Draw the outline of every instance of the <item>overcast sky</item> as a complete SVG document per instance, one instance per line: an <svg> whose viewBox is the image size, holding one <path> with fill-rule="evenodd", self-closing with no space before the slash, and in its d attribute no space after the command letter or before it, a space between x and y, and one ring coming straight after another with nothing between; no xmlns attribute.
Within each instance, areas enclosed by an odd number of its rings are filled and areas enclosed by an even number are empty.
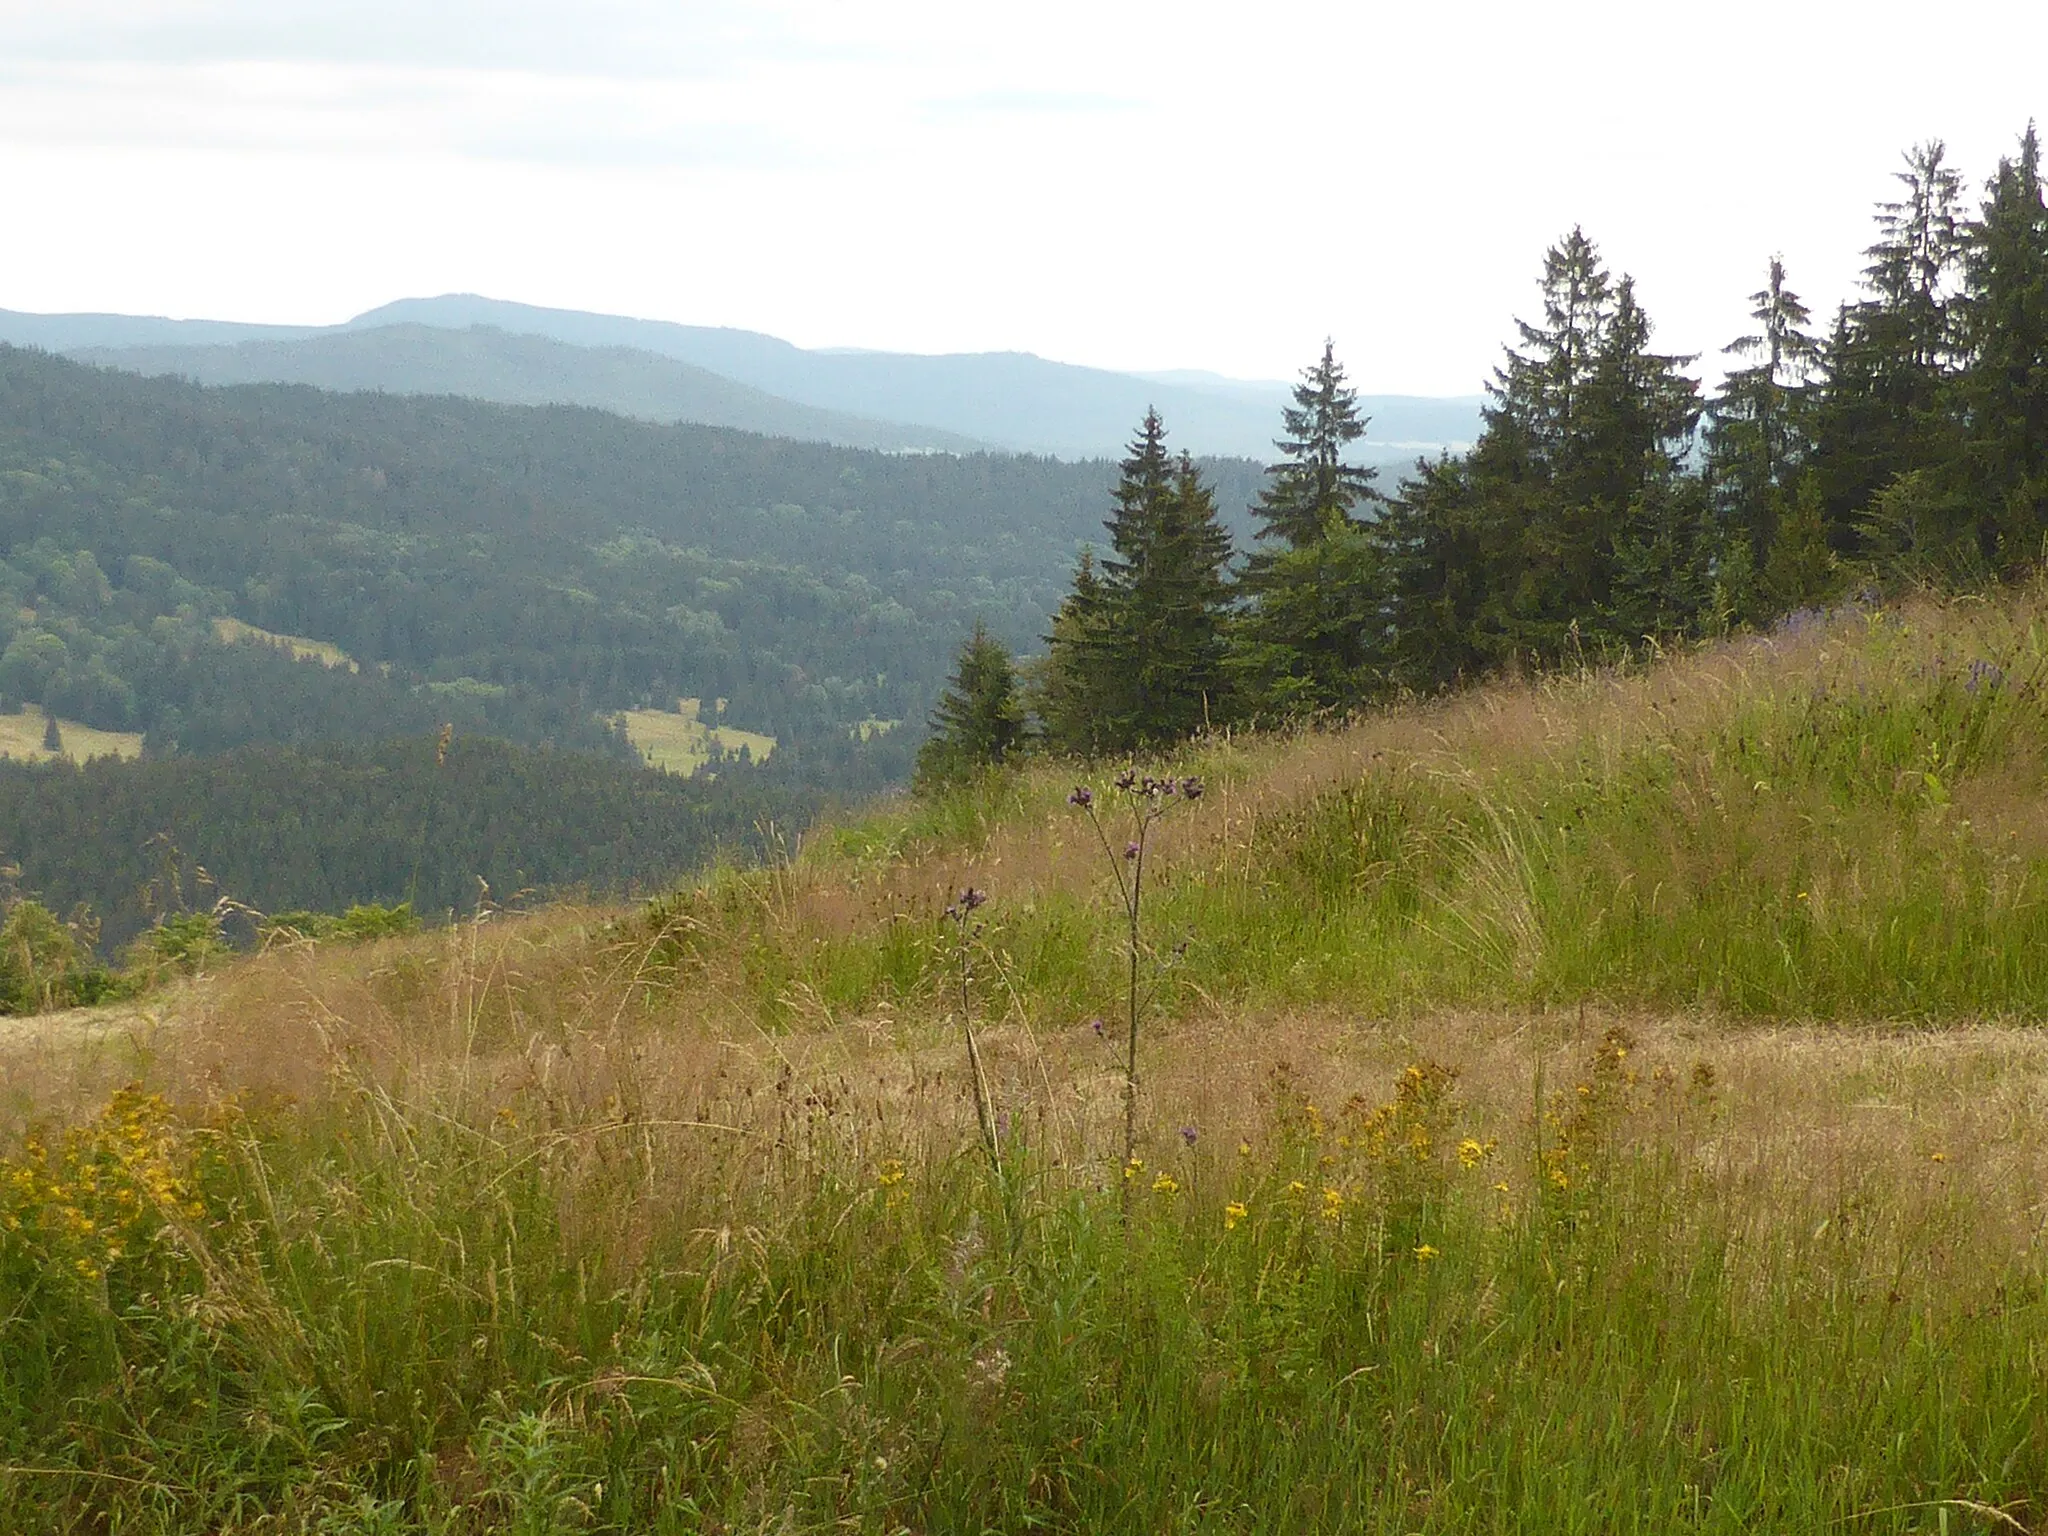
<svg viewBox="0 0 2048 1536"><path fill-rule="evenodd" d="M1006 349L1119 368L1206 368L1246 377L1291 377L1328 333L1365 389L1474 393L1533 295L1542 249L1578 221L1638 287L1668 349L1712 352L1733 334L1774 250L1818 310L1848 293L1877 200L1908 143L1943 136L1975 189L2032 116L2048 117L2048 3L1726 0L1710 5L1493 3L1207 3L636 0L0 0L0 168L11 209L0 259L0 308L105 310L301 323L331 322L400 296L465 290L529 302L764 330L804 344L930 351Z"/></svg>

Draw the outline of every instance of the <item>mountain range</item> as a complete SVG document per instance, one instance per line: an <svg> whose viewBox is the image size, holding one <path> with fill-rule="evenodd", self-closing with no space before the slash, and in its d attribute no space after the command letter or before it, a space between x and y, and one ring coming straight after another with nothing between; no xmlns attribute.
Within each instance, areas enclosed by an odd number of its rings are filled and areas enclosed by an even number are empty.
<svg viewBox="0 0 2048 1536"><path fill-rule="evenodd" d="M331 389L462 396L515 404L576 404L655 421L685 421L886 451L963 452L983 447L1081 460L1117 455L1148 406L1160 410L1176 445L1199 454L1268 458L1289 387L1192 371L1137 374L1063 364L1018 351L934 355L801 348L767 334L523 305L468 294L399 300L332 327L297 327L112 315L0 313L0 341L64 353L102 366L211 383L297 382ZM1386 395L1360 399L1372 429L1357 454L1364 461L1398 466L1470 442L1478 430L1480 398Z"/></svg>

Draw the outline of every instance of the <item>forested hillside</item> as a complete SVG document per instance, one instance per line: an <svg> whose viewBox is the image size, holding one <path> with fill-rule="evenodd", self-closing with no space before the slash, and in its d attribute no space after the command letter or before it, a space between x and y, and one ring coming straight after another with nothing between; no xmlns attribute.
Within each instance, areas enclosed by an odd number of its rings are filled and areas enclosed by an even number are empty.
<svg viewBox="0 0 2048 1536"><path fill-rule="evenodd" d="M866 719L920 719L957 635L979 617L1013 645L1034 643L1076 549L1099 530L1109 472L1102 466L1003 456L887 456L698 427L661 427L586 410L349 395L267 386L219 390L89 369L44 354L0 349L0 540L12 602L0 603L0 690L94 725L151 732L162 747L366 732L305 722L384 711L394 731L469 711L476 727L527 740L583 740L591 714L692 696L727 699L730 722L785 738L825 735ZM208 655L198 621L217 614L335 644L362 664L360 674L317 676L306 666ZM199 673L239 667L244 697L270 686L300 697L236 726ZM1251 466L1212 466L1248 500ZM352 703L305 709L309 694L348 695Z"/></svg>
<svg viewBox="0 0 2048 1536"><path fill-rule="evenodd" d="M587 892L615 896L653 889L723 853L752 859L773 836L796 839L817 797L743 770L729 770L715 782L658 773L582 753L525 749L490 740L454 740L443 749L429 737L313 752L277 747L246 748L222 756L0 767L0 841L15 885L58 912L90 909L109 953L157 917L225 899L268 913L297 909L337 912L357 902L411 902L426 915L473 908L485 888L499 902Z"/></svg>

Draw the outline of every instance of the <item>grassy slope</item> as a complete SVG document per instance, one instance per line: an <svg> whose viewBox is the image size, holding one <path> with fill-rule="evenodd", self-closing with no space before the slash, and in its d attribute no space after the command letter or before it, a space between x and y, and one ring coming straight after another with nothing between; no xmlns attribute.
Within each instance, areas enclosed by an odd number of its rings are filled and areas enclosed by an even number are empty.
<svg viewBox="0 0 2048 1536"><path fill-rule="evenodd" d="M2042 872L2039 598L1852 616L1614 676L1504 688L1298 740L1214 744L1193 758L1210 792L1161 822L1147 930L1158 946L1137 1168L1123 1166L1117 1063L1090 1020L1115 1015L1122 975L1104 855L1051 769L937 807L886 807L771 871L727 874L647 915L567 911L353 951L287 950L245 964L87 1050L3 1041L15 1103L75 1124L22 1144L0 1172L0 1490L42 1528L165 1530L1950 1531L2037 1528L2048 1511L2048 1269L2040 1249L2048 1047L2026 1028L2048 999L2032 892ZM942 904L966 881L991 891L969 983L1005 1149L999 1174L978 1156ZM91 1104L138 1069L170 1099Z"/></svg>

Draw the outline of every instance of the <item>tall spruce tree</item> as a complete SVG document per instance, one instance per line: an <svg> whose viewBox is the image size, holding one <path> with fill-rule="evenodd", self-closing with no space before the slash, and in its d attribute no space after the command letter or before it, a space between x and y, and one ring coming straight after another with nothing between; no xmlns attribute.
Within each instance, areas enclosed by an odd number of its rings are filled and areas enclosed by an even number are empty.
<svg viewBox="0 0 2048 1536"><path fill-rule="evenodd" d="M1258 537L1272 544L1251 554L1241 585L1250 603L1237 629L1234 662L1244 691L1260 710L1281 713L1327 709L1358 701L1376 682L1371 662L1386 621L1380 554L1356 509L1383 499L1373 485L1376 470L1346 462L1346 452L1368 429L1328 340L1319 361L1305 370L1283 415L1283 436L1274 442L1283 457L1267 469L1268 482L1254 509L1261 522Z"/></svg>
<svg viewBox="0 0 2048 1536"><path fill-rule="evenodd" d="M1644 636L1694 627L1712 606L1712 542L1699 487L1684 465L1699 413L1697 386L1683 371L1689 360L1651 350L1652 327L1628 278L1613 280L1581 229L1545 254L1541 323L1518 322L1519 339L1495 374L1479 440L1463 462L1427 466L1408 484L1378 531L1390 580L1391 652L1400 681L1433 686L1519 657L1547 663L1588 642L1638 643Z"/></svg>
<svg viewBox="0 0 2048 1536"><path fill-rule="evenodd" d="M1965 361L1956 389L1964 435L1957 471L1961 491L1975 510L1978 547L1987 559L2008 572L2040 562L2048 532L2048 209L2044 197L2038 133L2030 122L2015 157L2004 158L1989 183L1981 215L1964 233L1964 291L1956 306Z"/></svg>
<svg viewBox="0 0 2048 1536"><path fill-rule="evenodd" d="M1024 720L1014 665L1007 649L979 621L960 651L953 677L933 712L931 736L920 749L914 766L917 787L934 790L1005 762L1022 743Z"/></svg>
<svg viewBox="0 0 2048 1536"><path fill-rule="evenodd" d="M1231 599L1226 576L1233 550L1209 489L1189 455L1171 456L1158 413L1149 411L1121 467L1107 524L1111 552L1097 564L1085 560L1053 626L1040 708L1051 742L1070 751L1109 752L1179 740L1222 718L1229 707L1225 623Z"/></svg>
<svg viewBox="0 0 2048 1536"><path fill-rule="evenodd" d="M1839 548L1861 548L1877 536L1864 524L1878 494L1903 474L1931 469L1951 456L1950 385L1958 357L1955 297L1964 246L1960 207L1961 177L1947 162L1944 145L1934 140L1907 153L1905 169L1895 174L1903 194L1877 208L1878 240L1866 251L1865 298L1845 308L1824 352L1815 415L1814 461L1832 542ZM1940 504L1929 478L1929 499L1916 537L1935 545L1952 542L1960 507ZM1941 559L1941 548L1917 548L1909 553L1916 559Z"/></svg>
<svg viewBox="0 0 2048 1536"><path fill-rule="evenodd" d="M1274 442L1283 457L1267 470L1268 481L1254 509L1262 524L1257 537L1281 541L1296 550L1313 544L1335 525L1351 521L1356 507L1378 499L1374 469L1346 463L1346 450L1366 435L1369 419L1358 415L1356 392L1348 387L1344 370L1334 357L1334 343L1327 340L1320 361L1305 370L1292 392L1293 404L1282 409L1283 435Z"/></svg>
<svg viewBox="0 0 2048 1536"><path fill-rule="evenodd" d="M1724 347L1724 354L1745 359L1749 365L1729 371L1709 410L1708 467L1717 511L1728 537L1745 540L1752 563L1766 559L1792 483L1798 477L1810 452L1809 383L1820 358L1820 343L1809 333L1810 311L1788 286L1782 258L1772 257L1765 286L1750 296L1755 330Z"/></svg>

